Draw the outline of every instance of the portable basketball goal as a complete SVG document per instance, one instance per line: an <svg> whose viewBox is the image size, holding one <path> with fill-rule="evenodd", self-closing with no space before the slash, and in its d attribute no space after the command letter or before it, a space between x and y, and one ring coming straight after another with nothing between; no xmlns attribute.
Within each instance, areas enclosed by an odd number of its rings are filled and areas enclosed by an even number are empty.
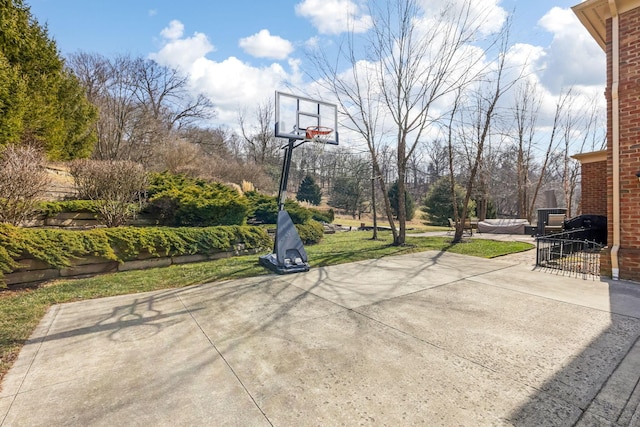
<svg viewBox="0 0 640 427"><path fill-rule="evenodd" d="M337 106L323 101L297 96L277 91L275 105L275 137L284 138L289 142L282 147L284 154L278 194L278 211L273 253L259 257L260 264L279 274L302 272L309 270L308 257L301 239L285 207L286 193L293 150L306 142L338 145L337 120Z"/></svg>

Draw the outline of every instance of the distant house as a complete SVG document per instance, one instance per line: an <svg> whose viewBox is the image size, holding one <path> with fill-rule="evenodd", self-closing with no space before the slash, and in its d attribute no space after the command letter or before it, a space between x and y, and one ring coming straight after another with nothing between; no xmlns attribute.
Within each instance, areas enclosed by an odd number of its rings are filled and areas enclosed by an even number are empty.
<svg viewBox="0 0 640 427"><path fill-rule="evenodd" d="M601 257L601 274L617 279L640 281L640 158L640 0L588 0L572 8L575 13L607 55L607 84L606 88L607 110L607 150L574 156L582 162L583 174L583 186L582 213L606 214L608 221L608 244ZM602 190L606 181L606 194ZM602 211L606 203L606 212Z"/></svg>

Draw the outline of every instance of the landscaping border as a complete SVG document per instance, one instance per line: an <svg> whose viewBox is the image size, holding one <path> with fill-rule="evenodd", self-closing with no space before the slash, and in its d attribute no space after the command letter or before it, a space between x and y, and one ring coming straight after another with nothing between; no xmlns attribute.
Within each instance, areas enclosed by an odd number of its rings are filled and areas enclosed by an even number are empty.
<svg viewBox="0 0 640 427"><path fill-rule="evenodd" d="M251 226L181 227L177 228L157 227L123 227L82 230L40 229L15 227L7 224L0 224L0 287L16 288L29 286L38 282L61 278L84 277L113 272L135 270L219 259L242 255L256 254L266 251L273 243L264 228Z"/></svg>
<svg viewBox="0 0 640 427"><path fill-rule="evenodd" d="M234 245L226 251L221 251L208 254L189 254L172 256L153 254L146 252L140 253L136 259L120 262L93 256L82 257L71 260L70 266L61 268L54 268L42 261L30 257L20 258L15 260L19 267L12 272L3 274L3 279L8 288L29 286L39 282L61 278L73 278L88 277L107 273L138 270L214 260L238 256L256 254L263 252L268 248L246 248L244 244L240 243Z"/></svg>

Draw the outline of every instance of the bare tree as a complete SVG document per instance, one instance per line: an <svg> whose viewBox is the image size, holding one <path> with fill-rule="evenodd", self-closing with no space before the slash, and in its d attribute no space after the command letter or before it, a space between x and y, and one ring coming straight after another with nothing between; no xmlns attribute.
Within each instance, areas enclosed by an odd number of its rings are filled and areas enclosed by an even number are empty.
<svg viewBox="0 0 640 427"><path fill-rule="evenodd" d="M468 52L463 56L464 47L477 37L484 17L472 13L472 1L464 1L459 8L450 2L436 19L431 19L428 26L419 25L420 8L418 2L413 0L398 0L386 3L386 8L378 9L373 15L379 18L374 20L372 51L375 55L383 102L395 126L396 133L399 205L398 213L399 233L393 244L400 245L405 244L406 230L405 189L407 164L427 130L438 117L432 112L435 103L467 82L481 58Z"/></svg>
<svg viewBox="0 0 640 427"><path fill-rule="evenodd" d="M99 110L99 119L96 125L98 139L93 155L96 159L122 159L138 161L147 164L152 161L154 148L165 143L174 137L174 132L197 121L211 117L213 113L211 102L201 95L192 95L187 84L187 78L174 69L162 66L153 61L122 55L111 59L97 54L78 53L69 57L68 64L83 84L89 99Z"/></svg>
<svg viewBox="0 0 640 427"><path fill-rule="evenodd" d="M542 186L551 157L553 153L558 146L559 142L559 134L563 116L568 107L570 109L570 101L572 92L572 88L561 94L556 103L552 125L548 138L546 150L544 154L536 183L534 188L529 207L527 218L533 218L533 212L535 208L538 195Z"/></svg>
<svg viewBox="0 0 640 427"><path fill-rule="evenodd" d="M436 139L425 145L426 154L429 160L427 166L426 165L428 186L433 185L438 179L447 174L448 166L448 148L442 139Z"/></svg>
<svg viewBox="0 0 640 427"><path fill-rule="evenodd" d="M530 221L529 198L528 192L530 185L529 179L532 156L531 151L534 145L534 137L536 133L536 128L541 102L536 86L529 81L527 81L516 88L515 92L514 105L512 110L515 128L515 140L517 152L517 158L516 162L517 172L517 210L519 219L525 217Z"/></svg>
<svg viewBox="0 0 640 427"><path fill-rule="evenodd" d="M558 172L557 177L561 185L568 216L572 216L576 211L574 200L580 177L580 162L572 158L572 154L588 151L592 151L595 147L602 148L601 132L598 124L599 110L595 102L579 105L577 98L573 98L565 110L560 124L561 134L561 149L558 153L555 168Z"/></svg>
<svg viewBox="0 0 640 427"><path fill-rule="evenodd" d="M437 16L425 17L418 0L393 0L388 2L370 3L370 14L373 18L373 28L368 34L366 50L369 56L366 61L359 57L354 32L349 33L337 61L332 62L323 54L316 55L314 63L323 77L322 82L338 98L341 111L351 123L348 127L359 134L367 144L372 160L375 176L383 176L378 154L388 140L383 131L383 118L391 122L396 149L396 162L399 196L398 229L395 225L385 187L388 180L382 179L378 181L383 191L385 207L396 245L404 245L406 236L405 188L407 165L427 131L439 117L433 105L465 82L476 68L482 56L464 50L468 43L477 37L483 16L472 13L472 1L466 0L459 8L450 3ZM337 68L344 63L350 68L343 74Z"/></svg>
<svg viewBox="0 0 640 427"><path fill-rule="evenodd" d="M348 64L348 73L340 73L335 63L328 58L324 52L318 50L312 58L318 72L324 77L319 82L337 98L341 114L346 120L342 123L347 129L359 135L366 144L367 150L370 156L374 175L381 191L385 211L393 236L394 242L398 241L398 231L393 216L387 190L387 184L380 160L380 152L384 150L384 135L380 128L381 98L375 76L375 70L371 64L357 58L354 37L354 33L349 33L347 39L339 50L340 59Z"/></svg>
<svg viewBox="0 0 640 427"><path fill-rule="evenodd" d="M245 112L239 112L238 119L245 145L248 158L257 164L262 165L269 162L273 162L278 156L278 147L273 128L274 107L272 101L268 100L257 105L254 114L254 123L248 123Z"/></svg>
<svg viewBox="0 0 640 427"><path fill-rule="evenodd" d="M15 145L11 144L4 147L0 153L0 222L5 222L16 225L28 219L33 213L38 202L43 196L49 184L49 179L45 167L45 156L43 152L29 145Z"/></svg>
<svg viewBox="0 0 640 427"><path fill-rule="evenodd" d="M496 106L505 93L509 91L522 76L517 72L515 78L505 79L506 61L509 38L509 25L506 25L503 30L500 46L496 59L495 67L478 81L470 99L471 108L467 111L460 111L468 114L468 118L463 121L463 143L470 155L468 155L470 169L466 187L466 191L459 220L457 223L453 243L461 241L464 228L464 223L467 218L469 202L473 193L474 185L478 172L482 165L486 148L490 142L497 113ZM455 191L452 191L453 199L455 204ZM462 100L461 95L457 99Z"/></svg>

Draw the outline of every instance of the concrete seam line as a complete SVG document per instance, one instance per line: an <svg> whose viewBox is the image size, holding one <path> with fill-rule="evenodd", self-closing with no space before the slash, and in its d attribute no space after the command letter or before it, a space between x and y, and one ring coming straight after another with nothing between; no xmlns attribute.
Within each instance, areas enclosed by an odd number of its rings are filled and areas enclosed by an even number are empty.
<svg viewBox="0 0 640 427"><path fill-rule="evenodd" d="M596 308L581 304L556 299L546 296L533 293L527 292L523 290L514 289L509 287L486 283L471 279L474 283L485 286L489 286L501 289L508 290L513 292L535 297L552 301L568 305L586 308L587 309L605 313L612 314L626 318L636 320L640 320L640 317L637 317L627 314L618 313L613 311Z"/></svg>
<svg viewBox="0 0 640 427"><path fill-rule="evenodd" d="M0 426L4 425L6 418L9 414L14 403L21 391L25 381L44 342L52 326L60 311L60 304L55 304L57 305L52 306L51 310L56 312L52 314L53 317L49 323L47 327L46 332L42 335L38 341L37 347L32 356L27 368L13 397L5 415L0 422Z"/></svg>
<svg viewBox="0 0 640 427"><path fill-rule="evenodd" d="M272 426L273 425L265 413L254 398L236 372L227 360L222 353L204 330L195 317L192 312L187 306L179 295L176 295L176 297L180 302L188 313L200 331L205 337L210 344L216 352L221 358L249 397L256 407L260 412L268 423Z"/></svg>

